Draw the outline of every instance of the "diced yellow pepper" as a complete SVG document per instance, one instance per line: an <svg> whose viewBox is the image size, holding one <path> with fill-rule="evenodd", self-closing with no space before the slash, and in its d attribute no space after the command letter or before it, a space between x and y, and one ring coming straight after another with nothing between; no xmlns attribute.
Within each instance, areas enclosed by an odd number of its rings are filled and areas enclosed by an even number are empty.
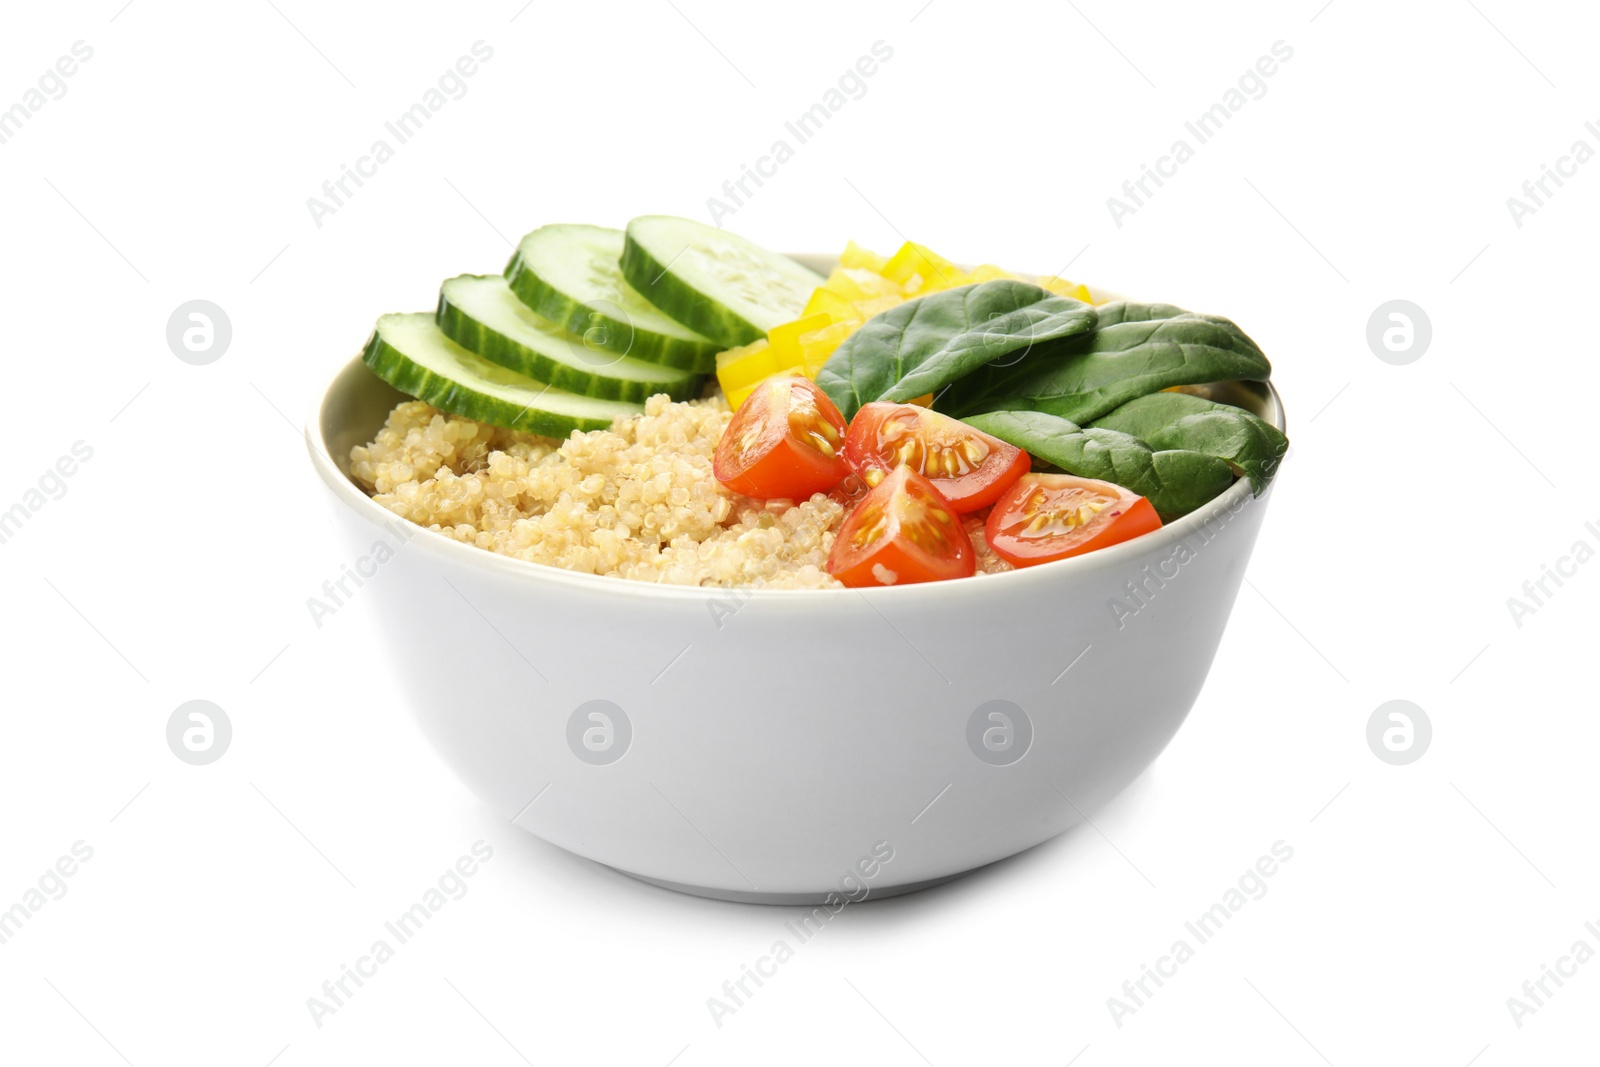
<svg viewBox="0 0 1600 1067"><path fill-rule="evenodd" d="M1010 279L1017 279L1019 277L993 264L984 264L975 268L967 276L967 283L980 283L993 280Z"/></svg>
<svg viewBox="0 0 1600 1067"><path fill-rule="evenodd" d="M775 327L768 334L768 340L775 360L780 368L799 366L803 363L800 341L802 336L832 324L832 319L825 313L814 313Z"/></svg>
<svg viewBox="0 0 1600 1067"><path fill-rule="evenodd" d="M730 404L737 408L761 382L777 374L802 374L814 378L839 345L867 320L913 298L962 285L1023 277L987 263L967 273L922 245L907 241L892 257L885 258L850 241L841 255L839 265L810 297L800 318L773 328L767 338L717 355L717 377ZM1036 283L1050 292L1093 303L1087 287L1053 276L1038 276ZM912 404L931 405L932 395L912 399Z"/></svg>
<svg viewBox="0 0 1600 1067"><path fill-rule="evenodd" d="M901 290L899 285L876 273L864 269L839 267L835 269L829 276L823 287L851 302L894 293L898 294Z"/></svg>
<svg viewBox="0 0 1600 1067"><path fill-rule="evenodd" d="M790 363L789 357L800 349L800 335L831 325L834 321L824 312L814 312L778 326L774 326L766 332L766 343L771 345L779 363Z"/></svg>
<svg viewBox="0 0 1600 1067"><path fill-rule="evenodd" d="M820 287L815 289L803 312L803 317L815 314L826 314L833 322L850 321L860 321L862 317L855 305L832 290Z"/></svg>
<svg viewBox="0 0 1600 1067"><path fill-rule="evenodd" d="M1086 303L1093 303L1092 299L1086 286L1066 280L1054 275L1049 276L1041 275L1037 280L1038 285L1055 294L1070 297Z"/></svg>
<svg viewBox="0 0 1600 1067"><path fill-rule="evenodd" d="M719 383L730 398L735 390L753 385L776 371L777 363L767 341L762 339L745 346L737 347L717 354L716 370Z"/></svg>
<svg viewBox="0 0 1600 1067"><path fill-rule="evenodd" d="M851 239L838 259L841 267L862 269L881 274L887 261L885 257L864 248Z"/></svg>
<svg viewBox="0 0 1600 1067"><path fill-rule="evenodd" d="M951 263L924 246L908 241L888 260L881 272L884 277L902 285L909 281L914 274L922 274L925 284L929 279L942 278L952 278L961 272Z"/></svg>
<svg viewBox="0 0 1600 1067"><path fill-rule="evenodd" d="M917 275L913 278L920 278L920 283L916 289L917 295L923 295L969 284L970 279L965 273L952 267L935 271L926 276Z"/></svg>
<svg viewBox="0 0 1600 1067"><path fill-rule="evenodd" d="M929 393L911 399L905 402L911 405L927 408L931 408L934 400L934 394Z"/></svg>
<svg viewBox="0 0 1600 1067"><path fill-rule="evenodd" d="M719 377L729 368L746 360L760 357L768 348L768 342L763 338L743 346L737 346L718 353L716 357L716 367Z"/></svg>
<svg viewBox="0 0 1600 1067"><path fill-rule="evenodd" d="M891 294L866 300L856 301L852 306L861 320L868 319L900 304L905 302L903 297Z"/></svg>
<svg viewBox="0 0 1600 1067"><path fill-rule="evenodd" d="M731 408L737 411L742 404L761 382L757 381L741 387L731 390L724 387L724 395Z"/></svg>
<svg viewBox="0 0 1600 1067"><path fill-rule="evenodd" d="M802 352L804 374L814 379L823 365L843 341L853 333L857 327L856 323L839 322L811 332L799 338Z"/></svg>
<svg viewBox="0 0 1600 1067"><path fill-rule="evenodd" d="M753 392L765 382L776 376L804 373L802 366L797 365L781 366L757 379L737 387L731 391L724 387L724 394L730 405L736 410L749 396Z"/></svg>

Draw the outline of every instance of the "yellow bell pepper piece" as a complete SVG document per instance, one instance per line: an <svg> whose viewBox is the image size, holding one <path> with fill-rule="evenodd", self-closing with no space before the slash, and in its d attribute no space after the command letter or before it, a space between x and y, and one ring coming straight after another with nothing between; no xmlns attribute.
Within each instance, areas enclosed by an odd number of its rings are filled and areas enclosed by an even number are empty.
<svg viewBox="0 0 1600 1067"><path fill-rule="evenodd" d="M839 259L840 267L862 269L881 274L887 261L886 257L866 249L851 240L847 244Z"/></svg>
<svg viewBox="0 0 1600 1067"><path fill-rule="evenodd" d="M809 377L814 378L841 343L854 332L858 323L838 322L808 333L800 338L800 346L802 351L804 373Z"/></svg>
<svg viewBox="0 0 1600 1067"><path fill-rule="evenodd" d="M760 339L748 345L740 346L718 353L716 357L716 372L720 380L733 375L735 384L748 379L752 374L772 364L772 354L766 339Z"/></svg>
<svg viewBox="0 0 1600 1067"><path fill-rule="evenodd" d="M886 278L902 285L906 283L916 274L922 275L923 284L936 279L948 285L948 280L962 273L952 263L921 245L908 241L887 261L881 273Z"/></svg>
<svg viewBox="0 0 1600 1067"><path fill-rule="evenodd" d="M762 375L756 379L730 389L723 387L723 392L731 407L737 410L750 395L765 382L776 376L805 373L800 364L782 366Z"/></svg>
<svg viewBox="0 0 1600 1067"><path fill-rule="evenodd" d="M736 411L741 407L744 402L761 382L757 381L741 387L731 390L724 387L724 395L731 408Z"/></svg>
<svg viewBox="0 0 1600 1067"><path fill-rule="evenodd" d="M1054 294L1070 297L1086 303L1094 303L1086 286L1066 280L1054 275L1048 276L1040 275L1037 280L1037 284Z"/></svg>
<svg viewBox="0 0 1600 1067"><path fill-rule="evenodd" d="M801 336L832 324L832 319L825 313L814 313L775 327L768 334L768 339L774 358L780 368L801 366L803 360L800 344Z"/></svg>
<svg viewBox="0 0 1600 1067"><path fill-rule="evenodd" d="M926 276L916 275L913 280L920 279L920 283L916 289L917 295L923 295L969 284L970 280L968 275L954 267L936 271Z"/></svg>
<svg viewBox="0 0 1600 1067"><path fill-rule="evenodd" d="M803 317L819 314L826 314L833 322L850 321L860 321L862 316L855 305L833 290L819 287L813 293L802 313Z"/></svg>
<svg viewBox="0 0 1600 1067"><path fill-rule="evenodd" d="M993 264L984 264L975 268L967 276L967 283L980 283L994 280L1009 279L1021 280L1017 276Z"/></svg>
<svg viewBox="0 0 1600 1067"><path fill-rule="evenodd" d="M899 285L874 272L859 268L835 268L829 276L823 287L851 302L889 294L899 294L901 290Z"/></svg>
<svg viewBox="0 0 1600 1067"><path fill-rule="evenodd" d="M766 340L762 339L745 346L741 346L719 353L716 358L716 374L725 394L731 395L734 390L751 385L776 372L777 364Z"/></svg>
<svg viewBox="0 0 1600 1067"><path fill-rule="evenodd" d="M903 297L891 294L866 300L856 301L852 306L861 320L869 319L906 301Z"/></svg>

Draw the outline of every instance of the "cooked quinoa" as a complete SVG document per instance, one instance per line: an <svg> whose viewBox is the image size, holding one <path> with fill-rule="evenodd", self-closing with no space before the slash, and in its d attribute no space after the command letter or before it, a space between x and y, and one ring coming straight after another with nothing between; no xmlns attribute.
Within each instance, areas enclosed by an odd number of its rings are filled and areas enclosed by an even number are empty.
<svg viewBox="0 0 1600 1067"><path fill-rule="evenodd" d="M681 403L659 394L646 402L644 414L617 420L610 429L573 434L565 441L489 426L413 400L397 404L374 441L351 451L351 474L385 509L461 542L524 560L586 573L681 585L816 588L841 586L824 568L846 508L823 493L801 502L756 500L728 491L713 476L711 459L732 413L721 395ZM980 575L1012 568L988 549L979 517L966 517Z"/></svg>

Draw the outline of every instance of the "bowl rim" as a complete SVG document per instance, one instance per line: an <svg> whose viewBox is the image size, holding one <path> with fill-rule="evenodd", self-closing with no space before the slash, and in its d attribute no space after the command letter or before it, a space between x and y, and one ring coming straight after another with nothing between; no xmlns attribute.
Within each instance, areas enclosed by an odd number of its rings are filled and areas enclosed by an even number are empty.
<svg viewBox="0 0 1600 1067"><path fill-rule="evenodd" d="M1257 497L1248 478L1238 477L1228 489L1199 508L1153 532L1094 552L1028 567L956 580L863 588L846 587L809 589L675 585L586 573L500 554L455 540L389 511L366 494L344 471L332 453L321 431L324 413L335 388L356 366L380 383L357 355L339 367L318 395L304 427L304 438L314 468L337 498L380 528L397 521L413 528L404 544L412 544L416 534L426 535L415 542L441 559L478 570L487 576L534 583L551 582L581 591L685 600L717 598L801 599L834 602L849 594L909 601L929 597L974 596L955 589L991 589L1002 593L1022 583L1115 569L1134 556L1172 548L1223 513L1235 514L1253 500L1264 501L1272 484ZM1263 382L1272 407L1266 420L1282 432L1288 432L1284 403L1273 382ZM805 262L836 262L836 256L812 253L790 253L790 257ZM1096 298L1125 299L1118 294L1090 286Z"/></svg>

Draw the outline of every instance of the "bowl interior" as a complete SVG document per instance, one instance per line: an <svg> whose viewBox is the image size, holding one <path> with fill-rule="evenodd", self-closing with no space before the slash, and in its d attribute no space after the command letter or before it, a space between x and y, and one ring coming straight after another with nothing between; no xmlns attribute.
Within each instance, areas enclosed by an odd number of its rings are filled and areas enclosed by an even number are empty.
<svg viewBox="0 0 1600 1067"><path fill-rule="evenodd" d="M345 366L334 379L323 398L315 423L321 438L321 444L329 459L346 478L350 478L350 459L352 449L372 441L396 405L411 398L375 375L358 356Z"/></svg>

